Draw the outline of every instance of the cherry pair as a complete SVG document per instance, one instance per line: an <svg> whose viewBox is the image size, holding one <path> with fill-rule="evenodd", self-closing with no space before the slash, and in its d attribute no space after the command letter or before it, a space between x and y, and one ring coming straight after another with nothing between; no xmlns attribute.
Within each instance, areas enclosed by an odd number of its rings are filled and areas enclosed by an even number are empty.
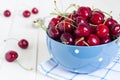
<svg viewBox="0 0 120 80"><path fill-rule="evenodd" d="M6 61L11 62L12 62L16 61L23 69L28 70L32 70L32 68L26 68L17 61L18 55L18 53L17 52L13 50L8 50L10 51L6 52L5 57ZM26 39L20 39L22 40L18 41L18 46L23 49L29 48L28 47L29 43L28 42ZM5 41L6 41L6 40L5 39Z"/></svg>
<svg viewBox="0 0 120 80"><path fill-rule="evenodd" d="M22 15L26 18L30 17L31 13L36 14L38 14L39 10L38 9L34 7L31 11L27 10L24 10ZM10 17L11 15L11 11L9 10L5 10L4 13L5 18L6 17Z"/></svg>

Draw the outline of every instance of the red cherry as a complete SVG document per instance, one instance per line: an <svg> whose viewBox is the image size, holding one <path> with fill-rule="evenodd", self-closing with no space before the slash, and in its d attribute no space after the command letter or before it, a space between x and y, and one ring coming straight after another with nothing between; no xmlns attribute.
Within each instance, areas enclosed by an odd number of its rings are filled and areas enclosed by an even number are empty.
<svg viewBox="0 0 120 80"><path fill-rule="evenodd" d="M29 43L28 42L26 39L22 39L18 42L18 46L23 49L29 48L28 47Z"/></svg>
<svg viewBox="0 0 120 80"><path fill-rule="evenodd" d="M48 29L48 32L47 32L50 37L54 39L58 39L60 37L60 33L57 28L53 27L52 27Z"/></svg>
<svg viewBox="0 0 120 80"><path fill-rule="evenodd" d="M61 22L58 26L58 29L62 32L70 32L74 29L73 28L71 21L67 19L65 19L65 20Z"/></svg>
<svg viewBox="0 0 120 80"><path fill-rule="evenodd" d="M73 44L73 38L71 34L69 33L63 33L60 38L61 42L65 44Z"/></svg>
<svg viewBox="0 0 120 80"><path fill-rule="evenodd" d="M105 22L105 25L109 27L110 29L112 25L117 24L117 21L112 18L108 18Z"/></svg>
<svg viewBox="0 0 120 80"><path fill-rule="evenodd" d="M60 22L60 18L52 18L50 22L49 23L48 27L51 28L49 27L54 27Z"/></svg>
<svg viewBox="0 0 120 80"><path fill-rule="evenodd" d="M74 22L75 20L78 16L76 13L77 12L75 10L74 12L68 15L68 18L72 19Z"/></svg>
<svg viewBox="0 0 120 80"><path fill-rule="evenodd" d="M6 17L10 17L11 16L11 12L9 10L5 10L4 13L5 18Z"/></svg>
<svg viewBox="0 0 120 80"><path fill-rule="evenodd" d="M84 18L80 16L75 19L77 25L82 24L80 23L87 24L88 24L86 20L85 18L84 20Z"/></svg>
<svg viewBox="0 0 120 80"><path fill-rule="evenodd" d="M15 61L18 57L18 56L17 52L16 52L12 50L8 51L5 55L5 59L9 62L11 62Z"/></svg>
<svg viewBox="0 0 120 80"><path fill-rule="evenodd" d="M86 7L82 6L77 10L77 13L78 15L83 17L83 18L87 19L91 16L91 12L92 12L90 7Z"/></svg>
<svg viewBox="0 0 120 80"><path fill-rule="evenodd" d="M105 44L111 41L111 38L110 37L107 37L103 38L100 40L101 44Z"/></svg>
<svg viewBox="0 0 120 80"><path fill-rule="evenodd" d="M37 8L33 8L32 11L33 14L38 14L39 10Z"/></svg>
<svg viewBox="0 0 120 80"><path fill-rule="evenodd" d="M100 45L98 44L100 44L100 40L96 35L92 34L89 35L91 36L89 36L87 41L90 46Z"/></svg>
<svg viewBox="0 0 120 80"><path fill-rule="evenodd" d="M105 25L103 24L99 24L96 29L96 34L97 32L98 37L103 38L107 36L108 36L109 32L109 28Z"/></svg>
<svg viewBox="0 0 120 80"><path fill-rule="evenodd" d="M30 17L31 14L29 10L25 10L23 13L23 16L26 18Z"/></svg>
<svg viewBox="0 0 120 80"><path fill-rule="evenodd" d="M89 26L85 24L79 24L79 25L75 30L74 32L76 36L82 37L86 37L90 35L90 26Z"/></svg>
<svg viewBox="0 0 120 80"><path fill-rule="evenodd" d="M98 12L95 11L93 12L92 13L90 20L91 23L94 24L99 25L97 24L102 24L104 21L104 16L103 15L105 14L101 14L103 13L96 11Z"/></svg>
<svg viewBox="0 0 120 80"><path fill-rule="evenodd" d="M75 45L78 46L86 46L86 43L88 45L86 41L85 42L84 37L80 37L82 38L76 38L74 42Z"/></svg>
<svg viewBox="0 0 120 80"><path fill-rule="evenodd" d="M114 24L113 26L112 24L111 30L112 34L116 36L119 36L120 34L120 24Z"/></svg>

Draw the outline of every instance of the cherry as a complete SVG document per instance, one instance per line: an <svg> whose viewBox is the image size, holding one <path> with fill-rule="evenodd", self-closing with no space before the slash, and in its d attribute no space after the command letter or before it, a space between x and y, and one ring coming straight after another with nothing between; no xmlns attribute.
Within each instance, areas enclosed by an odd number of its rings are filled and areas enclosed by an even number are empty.
<svg viewBox="0 0 120 80"><path fill-rule="evenodd" d="M101 44L105 44L111 41L111 38L110 37L107 37L103 38L100 40Z"/></svg>
<svg viewBox="0 0 120 80"><path fill-rule="evenodd" d="M112 25L117 24L117 21L112 18L108 18L105 22L105 25L109 27L110 29Z"/></svg>
<svg viewBox="0 0 120 80"><path fill-rule="evenodd" d="M9 51L5 54L5 58L8 62L12 62L16 60L18 57L18 55L16 51L11 50Z"/></svg>
<svg viewBox="0 0 120 80"><path fill-rule="evenodd" d="M71 21L67 19L65 19L65 20L60 23L59 22L58 29L62 32L70 32L74 29L73 28Z"/></svg>
<svg viewBox="0 0 120 80"><path fill-rule="evenodd" d="M87 46L85 45L89 46L87 43L84 39L84 37L80 37L82 38L76 38L74 42L75 45L78 46Z"/></svg>
<svg viewBox="0 0 120 80"><path fill-rule="evenodd" d="M90 26L89 26L85 24L79 24L79 25L75 30L74 32L76 36L82 37L86 37L90 35L91 31L90 33Z"/></svg>
<svg viewBox="0 0 120 80"><path fill-rule="evenodd" d="M77 25L82 24L80 23L88 24L86 20L85 18L84 20L84 18L80 16L75 19Z"/></svg>
<svg viewBox="0 0 120 80"><path fill-rule="evenodd" d="M72 19L74 22L75 20L78 16L76 13L77 12L75 10L74 12L68 15L68 18Z"/></svg>
<svg viewBox="0 0 120 80"><path fill-rule="evenodd" d="M18 42L18 46L23 49L29 48L28 47L29 43L28 42L26 39L22 39Z"/></svg>
<svg viewBox="0 0 120 80"><path fill-rule="evenodd" d="M108 36L109 32L109 28L105 25L103 24L99 24L96 29L96 33L98 37L103 38L107 36Z"/></svg>
<svg viewBox="0 0 120 80"><path fill-rule="evenodd" d="M5 10L4 13L5 18L6 17L10 17L11 16L11 12L9 10Z"/></svg>
<svg viewBox="0 0 120 80"><path fill-rule="evenodd" d="M100 43L100 41L99 37L95 36L97 35L91 34L89 35L91 36L89 36L87 41L90 46L93 46L101 44Z"/></svg>
<svg viewBox="0 0 120 80"><path fill-rule="evenodd" d="M54 27L51 27L50 29L49 27L47 32L50 37L54 39L58 39L60 37L60 33L58 29Z"/></svg>
<svg viewBox="0 0 120 80"><path fill-rule="evenodd" d="M73 44L73 38L71 34L69 33L63 33L60 38L61 42L65 44Z"/></svg>
<svg viewBox="0 0 120 80"><path fill-rule="evenodd" d="M29 44L29 42L25 39L18 40L14 38L9 38L3 41L7 42L5 41L12 39L18 41L18 46L23 49L24 49L28 48Z"/></svg>
<svg viewBox="0 0 120 80"><path fill-rule="evenodd" d="M33 15L34 14L38 14L39 10L38 9L34 7L32 10Z"/></svg>
<svg viewBox="0 0 120 80"><path fill-rule="evenodd" d="M57 18L52 18L50 22L49 23L48 27L51 28L49 27L54 27L60 22L60 18L59 17Z"/></svg>
<svg viewBox="0 0 120 80"><path fill-rule="evenodd" d="M91 16L90 21L92 24L97 24L95 25L102 24L104 21L104 16L103 15L105 14L101 14L103 13L96 11L98 12L94 11L93 11Z"/></svg>
<svg viewBox="0 0 120 80"><path fill-rule="evenodd" d="M112 24L111 30L112 34L116 36L119 36L120 34L120 24L114 24L113 26Z"/></svg>
<svg viewBox="0 0 120 80"><path fill-rule="evenodd" d="M91 15L92 12L90 7L86 7L82 6L78 8L77 13L78 15L84 17L82 18L88 19Z"/></svg>
<svg viewBox="0 0 120 80"><path fill-rule="evenodd" d="M26 18L30 17L31 14L29 10L25 10L23 13L23 16Z"/></svg>

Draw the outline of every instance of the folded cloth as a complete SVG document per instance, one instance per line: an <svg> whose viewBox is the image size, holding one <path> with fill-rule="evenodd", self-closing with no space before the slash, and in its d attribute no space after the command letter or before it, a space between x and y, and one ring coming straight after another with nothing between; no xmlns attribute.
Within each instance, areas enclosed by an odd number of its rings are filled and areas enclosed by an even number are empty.
<svg viewBox="0 0 120 80"><path fill-rule="evenodd" d="M120 53L118 53L114 60L105 68L98 70L89 74L80 74L71 72L64 69L63 68L62 66L56 63L53 59L54 58L51 58L48 60L42 63L38 66L38 70L43 73L43 74L52 78L56 80L120 80Z"/></svg>

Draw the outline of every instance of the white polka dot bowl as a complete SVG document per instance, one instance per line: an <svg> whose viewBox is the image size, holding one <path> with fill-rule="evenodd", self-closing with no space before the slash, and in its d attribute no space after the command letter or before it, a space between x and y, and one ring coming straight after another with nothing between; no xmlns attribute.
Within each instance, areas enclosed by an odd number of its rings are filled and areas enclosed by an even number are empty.
<svg viewBox="0 0 120 80"><path fill-rule="evenodd" d="M119 39L117 39L113 41L106 44L95 46L81 46L67 45L54 40L48 36L47 37L47 46L49 51L53 57L53 58L57 64L61 65L63 68L69 71L77 73L90 73L94 71L98 70L102 68L104 68L113 60L117 53L119 49Z"/></svg>

